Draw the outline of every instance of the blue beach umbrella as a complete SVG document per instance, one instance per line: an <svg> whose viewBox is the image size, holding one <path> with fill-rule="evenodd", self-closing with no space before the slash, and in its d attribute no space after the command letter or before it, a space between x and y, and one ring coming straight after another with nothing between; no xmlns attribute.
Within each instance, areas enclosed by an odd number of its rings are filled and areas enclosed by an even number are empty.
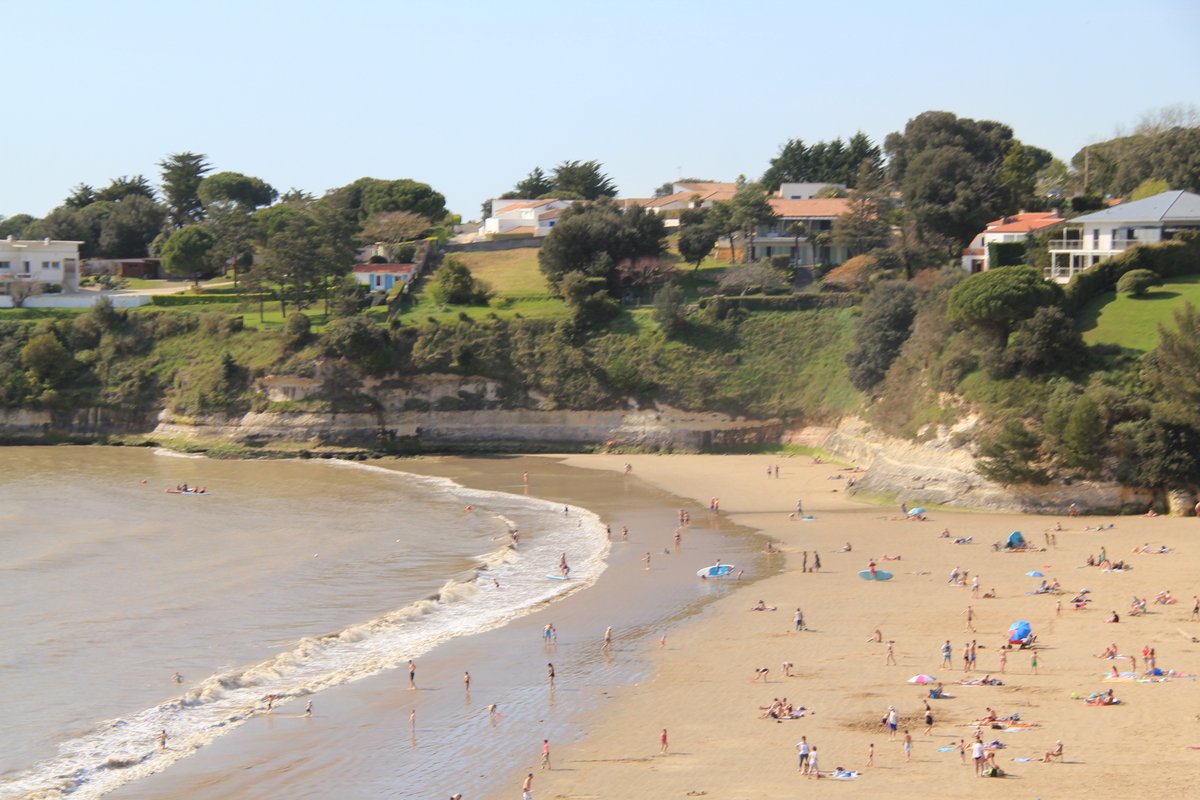
<svg viewBox="0 0 1200 800"><path fill-rule="evenodd" d="M1031 625L1026 621L1016 621L1010 627L1008 631L1008 637L1010 642L1016 642L1027 638L1031 632Z"/></svg>
<svg viewBox="0 0 1200 800"><path fill-rule="evenodd" d="M926 510L922 507L916 507L908 511L908 516L913 516L917 515L924 514Z"/></svg>
<svg viewBox="0 0 1200 800"><path fill-rule="evenodd" d="M1044 577L1044 575L1041 571L1033 570L1026 573L1027 577L1035 577L1037 578Z"/></svg>

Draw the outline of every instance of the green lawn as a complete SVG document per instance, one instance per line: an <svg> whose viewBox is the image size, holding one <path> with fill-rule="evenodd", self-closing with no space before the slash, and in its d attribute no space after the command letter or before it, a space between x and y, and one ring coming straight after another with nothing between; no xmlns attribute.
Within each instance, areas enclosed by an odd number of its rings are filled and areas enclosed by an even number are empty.
<svg viewBox="0 0 1200 800"><path fill-rule="evenodd" d="M497 295L510 297L548 295L550 290L538 265L538 248L521 248L512 250L488 252L462 252L450 254L465 264L475 277L487 282Z"/></svg>
<svg viewBox="0 0 1200 800"><path fill-rule="evenodd" d="M1080 327L1088 344L1112 344L1133 350L1147 352L1158 345L1158 324L1173 326L1173 312L1189 302L1200 308L1200 275L1178 277L1153 289L1140 299L1126 295L1118 296L1112 291L1100 295L1084 308L1080 318Z"/></svg>

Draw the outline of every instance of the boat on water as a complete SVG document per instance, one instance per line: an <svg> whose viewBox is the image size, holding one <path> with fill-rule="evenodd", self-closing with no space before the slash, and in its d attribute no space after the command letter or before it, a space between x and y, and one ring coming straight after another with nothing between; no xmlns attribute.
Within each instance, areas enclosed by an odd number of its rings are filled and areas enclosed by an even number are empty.
<svg viewBox="0 0 1200 800"><path fill-rule="evenodd" d="M206 495L208 493L206 488L195 489L195 488L184 489L176 488L174 489L168 488L165 493L181 495Z"/></svg>
<svg viewBox="0 0 1200 800"><path fill-rule="evenodd" d="M731 575L735 568L733 564L724 564L718 563L718 564L708 567L702 569L697 572L697 576L702 578L719 577L726 577Z"/></svg>

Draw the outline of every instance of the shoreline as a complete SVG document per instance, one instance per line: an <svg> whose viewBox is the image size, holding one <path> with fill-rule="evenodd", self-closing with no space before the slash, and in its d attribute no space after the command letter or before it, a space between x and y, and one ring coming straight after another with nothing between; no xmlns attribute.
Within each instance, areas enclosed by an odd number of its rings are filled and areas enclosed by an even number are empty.
<svg viewBox="0 0 1200 800"><path fill-rule="evenodd" d="M835 467L782 457L638 456L567 456L565 464L612 471L630 462L635 476L661 489L700 501L722 495L722 513L782 544L785 571L734 591L673 632L667 648L648 648L654 667L648 681L616 690L582 739L557 752L563 770L535 774L535 796L574 797L605 787L601 797L792 797L798 777L795 746L801 735L820 747L824 772L839 766L860 771L862 787L903 799L925 797L933 784L988 797L1011 796L1012 790L1056 797L1115 791L1181 796L1200 760L1200 729L1192 707L1200 694L1194 677L1155 683L1103 680L1114 662L1096 657L1115 638L1122 654L1156 646L1159 666L1194 674L1200 666L1200 623L1190 621L1191 598L1200 586L1191 569L1198 521L1179 517L1060 517L937 509L927 522L907 522L885 508L867 506L832 490ZM982 729L983 741L1001 741L996 763L1008 774L1005 780L957 785L974 777L959 761L957 742L970 737L986 705L1036 726L1014 732ZM1015 619L1029 619L1040 639L1037 675L1026 650L1009 652L1002 686L959 686L963 639L980 641L977 675L1000 675L999 645ZM1036 568L1056 577L1072 592L1090 586L1090 604L1056 613L1058 597L1027 594L1038 582L1023 574ZM905 681L918 673L936 675L953 698L934 702L935 725L931 735L924 734L924 690ZM1024 553L995 552L988 545L1021 528L1039 546L1057 521L1056 547ZM912 762L878 725L890 704L914 730ZM853 573L884 553L903 556L890 583L860 582ZM804 719L782 722L760 718L762 708L781 695L814 711ZM982 576L983 593L994 587L997 597L989 600L945 583L950 568L961 565ZM1101 546L1130 560L1133 570L1112 574L1080 565ZM1180 602L1128 617L1130 595L1150 596L1167 587ZM1122 705L1096 708L1079 699L1114 687ZM898 666L886 665L884 645L867 641L874 629L894 640ZM815 521L801 524L787 517L799 491ZM1065 764L1041 764L1041 755L1060 739L1065 741ZM821 573L801 572L802 551L819 552L824 563ZM789 611L802 605L811 630L795 633ZM939 672L941 642L951 639L954 668ZM1143 541L1172 548L1168 555L1131 554ZM977 610L978 633L965 631L963 612L969 604ZM501 799L519 785L512 775L486 797ZM938 535L943 526L973 540L958 546ZM670 755L658 755L659 730L670 731ZM760 599L780 609L772 615L748 611ZM782 464L783 479L763 477L768 464ZM751 680L762 665L769 669L769 686ZM792 679L778 675L783 660L794 663ZM875 767L865 767L868 744L875 744ZM1120 612L1121 623L1106 624L1110 609ZM1101 522L1117 526L1103 531L1089 530ZM838 552L848 538L854 551Z"/></svg>

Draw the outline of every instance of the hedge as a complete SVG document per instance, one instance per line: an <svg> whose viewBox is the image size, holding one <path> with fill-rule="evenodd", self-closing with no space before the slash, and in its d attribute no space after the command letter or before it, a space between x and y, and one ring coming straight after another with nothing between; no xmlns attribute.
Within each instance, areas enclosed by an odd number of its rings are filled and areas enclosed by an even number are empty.
<svg viewBox="0 0 1200 800"><path fill-rule="evenodd" d="M728 308L739 308L749 311L788 311L839 308L848 308L858 304L860 297L853 293L830 293L825 294L757 295L736 295L728 296L720 295L702 298L697 302L701 310L722 297Z"/></svg>
<svg viewBox="0 0 1200 800"><path fill-rule="evenodd" d="M1025 242L993 242L988 245L988 254L989 268L1020 265L1025 264L1026 246Z"/></svg>
<svg viewBox="0 0 1200 800"><path fill-rule="evenodd" d="M196 305L227 304L244 302L273 301L275 296L265 293L245 293L238 295L194 294L167 294L151 295L151 305L157 306L172 307Z"/></svg>
<svg viewBox="0 0 1200 800"><path fill-rule="evenodd" d="M1193 234L1182 234L1177 239L1159 244L1134 246L1115 256L1100 262L1073 276L1065 290L1065 308L1070 313L1078 313L1095 297L1107 291L1113 290L1121 276L1132 269L1144 269L1152 271L1164 280L1177 276L1200 273L1200 236Z"/></svg>

